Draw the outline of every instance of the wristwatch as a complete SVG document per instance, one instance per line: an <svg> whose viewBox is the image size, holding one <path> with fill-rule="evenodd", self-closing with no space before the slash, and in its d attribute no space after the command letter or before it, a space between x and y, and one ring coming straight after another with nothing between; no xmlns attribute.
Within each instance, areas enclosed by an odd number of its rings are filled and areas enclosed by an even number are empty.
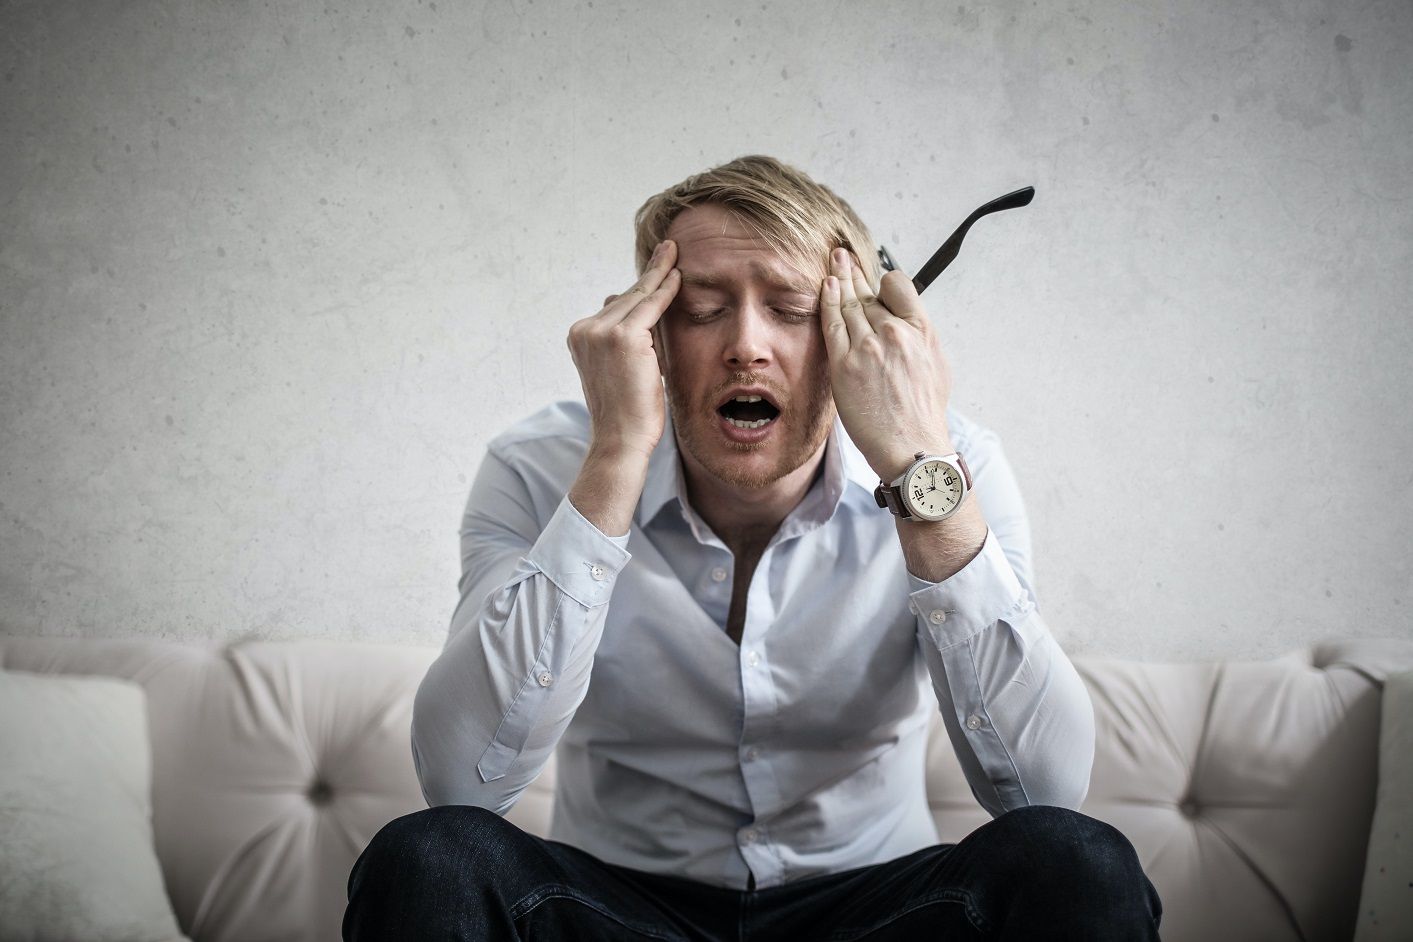
<svg viewBox="0 0 1413 942"><path fill-rule="evenodd" d="M942 456L917 452L913 464L890 485L881 481L875 491L875 500L880 508L885 508L902 519L931 522L942 520L957 511L972 488L971 476L964 458L958 453Z"/></svg>

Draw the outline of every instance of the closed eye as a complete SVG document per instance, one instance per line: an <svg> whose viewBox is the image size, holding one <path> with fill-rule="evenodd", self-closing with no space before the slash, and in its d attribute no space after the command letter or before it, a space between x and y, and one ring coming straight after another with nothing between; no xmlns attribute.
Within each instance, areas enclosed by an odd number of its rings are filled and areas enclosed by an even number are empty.
<svg viewBox="0 0 1413 942"><path fill-rule="evenodd" d="M817 312L806 310L796 310L779 308L774 311L779 316L790 321L803 321L812 319L817 317Z"/></svg>
<svg viewBox="0 0 1413 942"><path fill-rule="evenodd" d="M818 316L817 311L785 308L774 308L773 310L777 317L790 322L800 322L814 319ZM693 323L705 323L715 319L726 312L723 308L703 311L688 311L684 312L689 320Z"/></svg>

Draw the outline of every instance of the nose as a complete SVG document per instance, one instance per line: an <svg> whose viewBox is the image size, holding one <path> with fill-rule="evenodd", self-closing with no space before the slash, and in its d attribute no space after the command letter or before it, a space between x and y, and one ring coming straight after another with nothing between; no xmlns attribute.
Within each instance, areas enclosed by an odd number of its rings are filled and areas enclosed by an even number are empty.
<svg viewBox="0 0 1413 942"><path fill-rule="evenodd" d="M742 305L731 319L723 351L723 359L727 366L734 370L754 370L768 366L771 360L770 325L768 319L769 313L756 304Z"/></svg>

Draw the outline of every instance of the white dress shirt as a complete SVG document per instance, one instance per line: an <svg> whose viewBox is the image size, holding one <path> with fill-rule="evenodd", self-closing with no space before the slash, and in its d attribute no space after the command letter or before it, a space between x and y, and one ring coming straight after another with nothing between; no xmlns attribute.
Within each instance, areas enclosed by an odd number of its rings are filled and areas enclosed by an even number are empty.
<svg viewBox="0 0 1413 942"><path fill-rule="evenodd" d="M494 438L470 492L461 530L462 577L446 646L420 686L415 703L411 747L428 804L470 804L505 813L557 749L559 771L551 836L615 864L744 890L752 876L758 888L893 859L937 842L924 788L924 752L929 718L938 707L973 794L992 815L1033 803L1079 808L1088 788L1094 748L1093 709L1081 680L1039 616L1032 591L1028 523L1014 476L993 433L949 410L952 441L967 461L988 531L981 553L941 584L908 574L892 515L875 504L876 477L836 419L820 476L770 540L751 579L740 646L725 633L735 562L724 544L689 506L671 422L650 460L646 484L628 535L608 537L578 513L566 497L588 448L589 419L581 403L559 403Z"/></svg>

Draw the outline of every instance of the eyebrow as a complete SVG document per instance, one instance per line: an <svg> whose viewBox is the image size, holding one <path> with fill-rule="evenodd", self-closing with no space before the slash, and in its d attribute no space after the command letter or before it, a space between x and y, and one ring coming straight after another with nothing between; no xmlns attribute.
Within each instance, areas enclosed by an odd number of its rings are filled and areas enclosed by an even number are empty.
<svg viewBox="0 0 1413 942"><path fill-rule="evenodd" d="M754 273L772 287L806 295L815 295L816 289L806 281L786 277L758 263L752 263L751 268ZM729 280L716 275L691 273L681 270L682 283L689 285L710 288L719 288Z"/></svg>

